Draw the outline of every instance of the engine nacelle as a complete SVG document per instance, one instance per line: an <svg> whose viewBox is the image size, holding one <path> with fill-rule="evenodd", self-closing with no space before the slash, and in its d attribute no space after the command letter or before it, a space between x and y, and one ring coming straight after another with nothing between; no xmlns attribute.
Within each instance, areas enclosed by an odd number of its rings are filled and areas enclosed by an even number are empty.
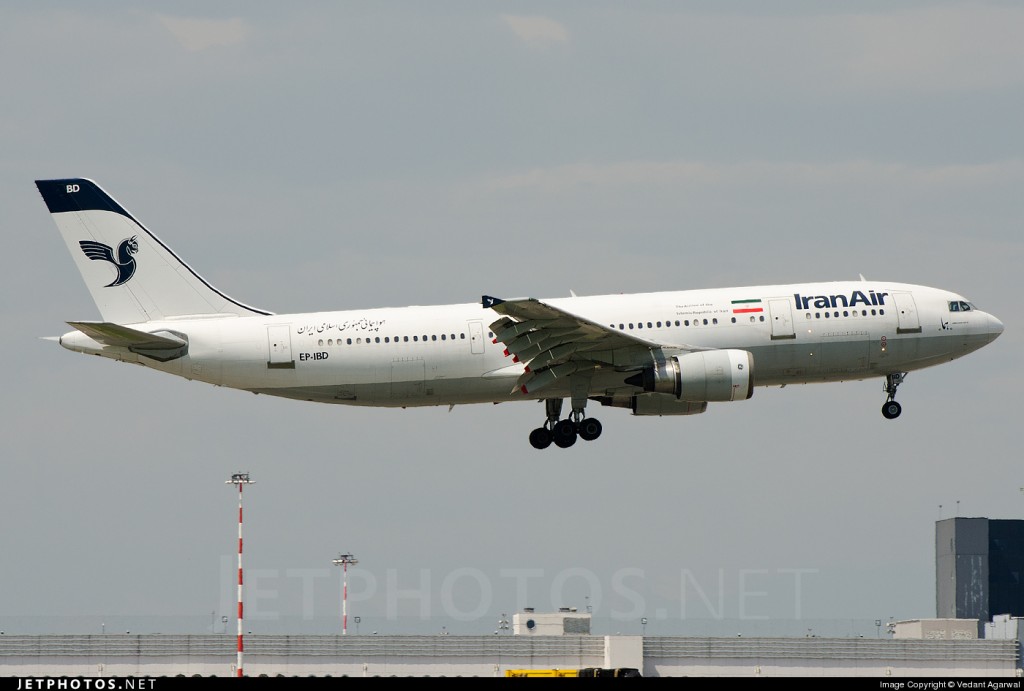
<svg viewBox="0 0 1024 691"><path fill-rule="evenodd" d="M751 352L735 349L694 352L657 361L654 366L626 379L626 383L642 387L646 392L669 394L680 400L694 402L746 400L753 394L753 358Z"/></svg>
<svg viewBox="0 0 1024 691"><path fill-rule="evenodd" d="M708 405L706 401L697 402L680 400L672 396L663 394L642 394L631 398L633 415L642 416L691 415L704 413Z"/></svg>

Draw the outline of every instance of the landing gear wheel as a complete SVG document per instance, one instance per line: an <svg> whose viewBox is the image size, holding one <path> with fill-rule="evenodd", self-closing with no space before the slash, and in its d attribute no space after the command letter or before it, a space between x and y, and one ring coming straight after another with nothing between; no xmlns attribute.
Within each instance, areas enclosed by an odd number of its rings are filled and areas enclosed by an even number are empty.
<svg viewBox="0 0 1024 691"><path fill-rule="evenodd" d="M899 386L905 379L907 373L898 373L887 373L883 388L887 395L887 399L882 408L882 414L887 419L896 419L901 413L901 405L894 400Z"/></svg>
<svg viewBox="0 0 1024 691"><path fill-rule="evenodd" d="M545 449L552 443L552 434L547 428L542 427L533 430L529 435L529 439L532 446L537 449Z"/></svg>
<svg viewBox="0 0 1024 691"><path fill-rule="evenodd" d="M575 444L577 437L576 425L570 420L566 419L558 422L554 427L552 434L554 443L561 448L568 448Z"/></svg>
<svg viewBox="0 0 1024 691"><path fill-rule="evenodd" d="M602 429L601 423L596 418L585 418L577 425L580 438L586 441L592 441L596 439L601 435Z"/></svg>
<svg viewBox="0 0 1024 691"><path fill-rule="evenodd" d="M887 419L896 419L901 413L902 408L900 404L894 400L885 402L882 408L882 414Z"/></svg>

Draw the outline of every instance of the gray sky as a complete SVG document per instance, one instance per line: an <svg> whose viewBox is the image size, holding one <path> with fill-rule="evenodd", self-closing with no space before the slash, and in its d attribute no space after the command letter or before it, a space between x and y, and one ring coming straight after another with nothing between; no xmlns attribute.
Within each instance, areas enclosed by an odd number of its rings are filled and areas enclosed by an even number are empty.
<svg viewBox="0 0 1024 691"><path fill-rule="evenodd" d="M874 619L934 617L934 521L941 516L1019 517L1024 511L1019 454L1019 305L1024 179L1024 7L1010 2L813 3L685 2L604 3L96 2L11 2L0 7L0 217L9 241L2 307L6 338L0 488L0 629L9 632L205 632L233 614L236 495L223 481L241 469L258 482L246 492L247 628L255 633L321 633L339 630L340 573L330 560L349 550L361 560L349 575L349 614L362 616L360 632L489 634L502 611L593 606L595 632L652 634L875 634ZM252 396L66 351L37 337L65 333L65 321L99 316L32 182L39 177L93 177L218 288L249 304L280 312L477 301L481 294L545 297L870 277L957 290L1006 322L1006 333L992 345L953 364L912 374L900 390L903 417L886 422L880 380L757 390L749 402L711 405L702 417L647 419L616 409L595 410L606 428L600 441L537 453L526 440L544 415L538 403L400 410L335 407Z"/></svg>

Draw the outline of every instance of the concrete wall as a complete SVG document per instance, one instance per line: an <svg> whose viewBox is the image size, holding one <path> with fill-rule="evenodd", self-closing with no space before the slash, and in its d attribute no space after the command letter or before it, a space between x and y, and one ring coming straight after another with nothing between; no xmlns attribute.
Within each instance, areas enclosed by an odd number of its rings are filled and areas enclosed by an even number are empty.
<svg viewBox="0 0 1024 691"><path fill-rule="evenodd" d="M586 636L275 636L247 635L244 668L246 676L503 676L506 669L562 669L635 667L647 676L1014 676L1018 669L1016 640L910 640L794 638L785 639ZM235 636L110 635L88 636L0 636L0 676L234 676Z"/></svg>

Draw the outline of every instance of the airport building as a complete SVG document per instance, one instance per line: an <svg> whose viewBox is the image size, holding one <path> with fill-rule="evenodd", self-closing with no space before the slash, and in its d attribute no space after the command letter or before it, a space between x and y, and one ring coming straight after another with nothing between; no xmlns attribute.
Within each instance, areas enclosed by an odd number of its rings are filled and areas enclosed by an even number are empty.
<svg viewBox="0 0 1024 691"><path fill-rule="evenodd" d="M749 638L609 636L589 635L590 615L573 612L543 613L524 611L515 615L513 633L486 636L246 635L243 669L245 676L560 676L576 676L581 670L636 671L642 676L769 677L927 677L1012 677L1020 675L1018 628L1009 618L997 621L1000 637L979 638L978 620L931 620L894 623L893 638ZM236 672L236 638L231 635L102 634L98 635L0 635L0 676L234 676Z"/></svg>
<svg viewBox="0 0 1024 691"><path fill-rule="evenodd" d="M936 522L936 615L942 617L989 621L996 615L1024 616L1024 521L981 518L952 518Z"/></svg>

